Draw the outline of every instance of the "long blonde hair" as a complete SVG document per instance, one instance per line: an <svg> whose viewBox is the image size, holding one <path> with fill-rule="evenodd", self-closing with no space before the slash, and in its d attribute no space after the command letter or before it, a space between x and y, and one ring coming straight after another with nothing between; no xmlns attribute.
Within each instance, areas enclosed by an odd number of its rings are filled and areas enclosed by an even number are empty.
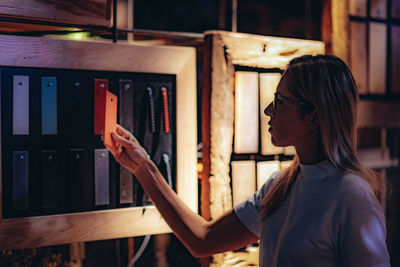
<svg viewBox="0 0 400 267"><path fill-rule="evenodd" d="M322 146L328 159L335 167L356 175L367 181L378 199L381 203L384 190L381 177L378 173L369 169L361 164L357 156L357 106L359 99L354 79L346 64L340 59L331 55L321 55L313 56L307 55L292 59L285 72L289 82L288 91L299 100L308 104L316 111L320 124L320 133ZM262 200L261 217L265 219L277 210L285 200L300 169L298 156L295 155L292 165L282 172ZM300 107L303 115L311 110Z"/></svg>

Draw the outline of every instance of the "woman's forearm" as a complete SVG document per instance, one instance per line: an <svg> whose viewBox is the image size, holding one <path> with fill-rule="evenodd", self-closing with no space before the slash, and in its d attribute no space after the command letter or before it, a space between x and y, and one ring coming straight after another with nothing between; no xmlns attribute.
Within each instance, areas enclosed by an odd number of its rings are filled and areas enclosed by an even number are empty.
<svg viewBox="0 0 400 267"><path fill-rule="evenodd" d="M181 241L191 253L194 257L202 257L227 251L238 249L252 243L257 242L258 238L249 231L239 220L232 210L229 211L219 218L210 222L207 221L189 208L169 186L153 162L149 160L136 170L135 174L146 192L153 202L167 223Z"/></svg>
<svg viewBox="0 0 400 267"><path fill-rule="evenodd" d="M140 182L145 191L169 226L186 246L193 255L198 255L199 251L203 251L205 244L210 223L189 208L170 187L155 165L151 160L147 160L135 173L135 175Z"/></svg>

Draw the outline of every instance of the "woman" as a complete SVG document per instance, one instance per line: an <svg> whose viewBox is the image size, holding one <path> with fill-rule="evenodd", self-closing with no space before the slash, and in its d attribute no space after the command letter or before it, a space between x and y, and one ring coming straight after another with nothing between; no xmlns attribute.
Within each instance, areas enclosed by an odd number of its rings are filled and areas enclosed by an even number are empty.
<svg viewBox="0 0 400 267"><path fill-rule="evenodd" d="M385 220L380 204L382 189L377 174L361 165L356 156L357 125L356 127L358 96L353 77L344 62L334 56L320 55L295 58L289 64L277 88L274 101L265 110L265 114L271 118L269 124L273 144L277 146L295 146L296 154L292 166L285 170L274 174L263 187L246 201L240 204L220 218L209 222L190 210L168 185L145 151L131 134L119 126L113 137L117 145L116 149L108 148L120 164L134 173L141 184L173 231L195 257L202 257L208 255L237 249L260 240L260 266L390 266L385 240L386 235Z"/></svg>

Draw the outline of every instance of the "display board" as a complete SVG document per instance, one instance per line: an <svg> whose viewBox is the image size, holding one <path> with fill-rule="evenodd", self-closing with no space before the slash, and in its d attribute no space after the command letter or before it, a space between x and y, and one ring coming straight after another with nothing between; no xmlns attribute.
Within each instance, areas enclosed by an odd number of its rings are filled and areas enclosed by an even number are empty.
<svg viewBox="0 0 400 267"><path fill-rule="evenodd" d="M170 229L129 172L119 166L105 149L98 131L96 119L96 93L106 91L118 100L117 113L117 122L135 134L166 178L189 208L197 212L197 178L196 55L194 47L142 46L122 44L68 41L34 37L0 36L0 106L1 117L0 192L0 249L15 249L119 238L171 232Z"/></svg>

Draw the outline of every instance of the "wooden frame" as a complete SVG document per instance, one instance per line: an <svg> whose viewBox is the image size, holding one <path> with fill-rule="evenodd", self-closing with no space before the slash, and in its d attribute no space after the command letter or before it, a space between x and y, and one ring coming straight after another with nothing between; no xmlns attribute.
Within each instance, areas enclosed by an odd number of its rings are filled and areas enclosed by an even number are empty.
<svg viewBox="0 0 400 267"><path fill-rule="evenodd" d="M349 0L327 0L324 4L322 20L322 38L326 45L326 50L327 54L334 54L340 58L348 64L350 56L349 31Z"/></svg>
<svg viewBox="0 0 400 267"><path fill-rule="evenodd" d="M2 0L0 6L0 15L12 17L34 18L35 19L65 22L93 25L111 27L111 0L97 0L75 1L68 1L54 0L50 1L42 0Z"/></svg>
<svg viewBox="0 0 400 267"><path fill-rule="evenodd" d="M191 209L197 212L197 148L196 85L196 52L194 48L182 47L154 47L119 44L68 41L31 37L4 36L0 34L0 61L3 66L39 67L90 70L119 71L170 74L176 74L176 100L177 176L177 193ZM128 208L57 215L7 219L1 219L2 184L0 178L0 249L17 249L43 246L127 237L151 234L166 233L171 231L154 206ZM0 156L0 174L1 172L1 154Z"/></svg>

